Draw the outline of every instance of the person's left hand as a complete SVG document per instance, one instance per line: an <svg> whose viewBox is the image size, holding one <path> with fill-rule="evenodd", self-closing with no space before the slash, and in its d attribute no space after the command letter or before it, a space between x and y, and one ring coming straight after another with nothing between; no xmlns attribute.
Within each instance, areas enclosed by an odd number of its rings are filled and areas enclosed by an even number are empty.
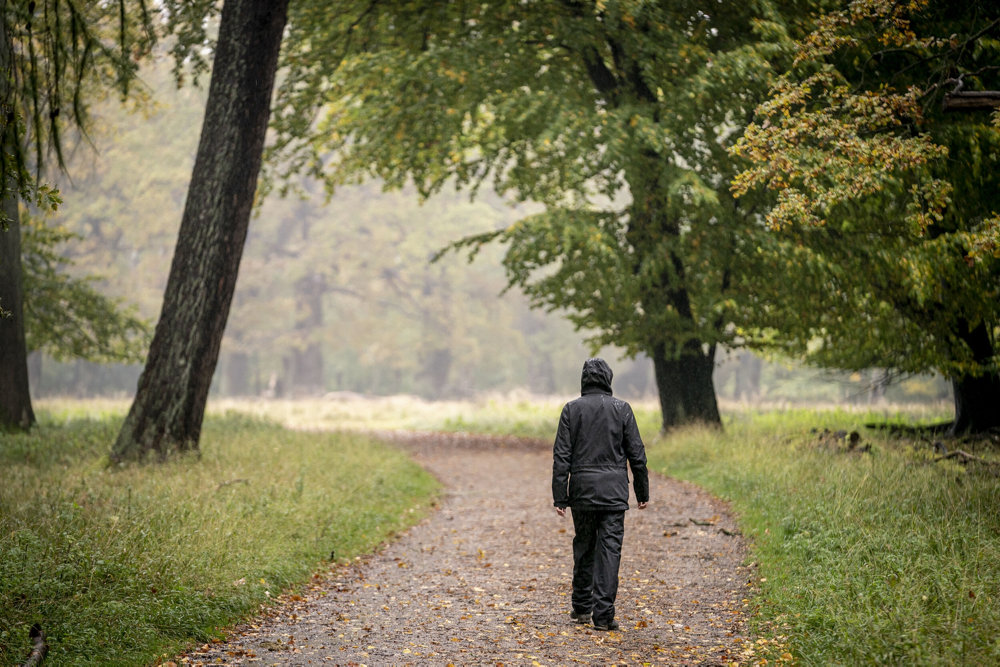
<svg viewBox="0 0 1000 667"><path fill-rule="evenodd" d="M561 517L564 517L566 513L566 508L558 507L555 508L557 514Z"/></svg>

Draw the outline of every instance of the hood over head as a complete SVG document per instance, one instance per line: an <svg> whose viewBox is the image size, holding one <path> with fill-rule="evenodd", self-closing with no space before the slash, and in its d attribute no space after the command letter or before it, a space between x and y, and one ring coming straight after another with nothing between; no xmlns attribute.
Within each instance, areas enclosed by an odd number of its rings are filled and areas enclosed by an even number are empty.
<svg viewBox="0 0 1000 667"><path fill-rule="evenodd" d="M611 394L612 392L611 386L613 373L609 365L602 358L592 358L585 361L583 367L581 381L581 393L590 393L595 391L599 391Z"/></svg>

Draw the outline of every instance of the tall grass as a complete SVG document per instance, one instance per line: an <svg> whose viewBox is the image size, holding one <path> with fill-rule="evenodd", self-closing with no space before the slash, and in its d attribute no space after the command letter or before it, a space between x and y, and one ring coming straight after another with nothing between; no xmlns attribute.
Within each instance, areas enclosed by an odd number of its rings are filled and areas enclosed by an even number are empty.
<svg viewBox="0 0 1000 667"><path fill-rule="evenodd" d="M803 664L1000 664L1000 480L987 470L934 460L934 451L926 444L897 440L863 429L864 414L788 412L729 420L725 431L691 428L654 440L649 448L651 466L673 476L693 481L731 502L751 543L759 574L757 630L786 638L793 656ZM835 439L821 437L823 429L859 428L872 451L857 453Z"/></svg>
<svg viewBox="0 0 1000 667"><path fill-rule="evenodd" d="M40 426L27 435L0 435L0 664L12 664L28 656L28 627L37 621L49 637L51 664L142 664L218 634L218 628L235 622L287 588L301 582L334 552L338 560L370 551L387 536L415 520L425 511L437 485L401 452L359 435L294 432L255 418L235 415L209 417L203 434L201 458L187 457L156 465L106 468L106 454L120 424L120 417L92 413L86 418L70 411L42 414Z"/></svg>

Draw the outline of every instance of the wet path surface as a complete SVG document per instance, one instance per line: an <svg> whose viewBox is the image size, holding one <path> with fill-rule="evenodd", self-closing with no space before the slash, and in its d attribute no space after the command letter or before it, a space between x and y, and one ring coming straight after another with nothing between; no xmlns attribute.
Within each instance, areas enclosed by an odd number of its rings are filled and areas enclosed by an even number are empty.
<svg viewBox="0 0 1000 667"><path fill-rule="evenodd" d="M741 632L749 572L742 566L745 546L723 504L694 487L651 474L651 501L649 509L628 511L617 604L620 632L601 632L569 621L573 521L555 515L550 498L551 451L549 443L462 435L421 434L393 436L446 486L438 510L371 558L334 569L326 580L299 596L286 596L286 602L269 616L236 629L228 642L209 645L180 659L185 663L302 665L309 664L492 664L724 664L739 658L745 644Z"/></svg>

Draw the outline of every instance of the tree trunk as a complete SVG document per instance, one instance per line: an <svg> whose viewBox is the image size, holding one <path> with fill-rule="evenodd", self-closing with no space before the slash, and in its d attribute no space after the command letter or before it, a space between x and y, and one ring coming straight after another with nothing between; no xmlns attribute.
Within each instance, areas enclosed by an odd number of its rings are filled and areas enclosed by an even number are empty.
<svg viewBox="0 0 1000 667"><path fill-rule="evenodd" d="M15 121L11 112L13 55L7 33L6 15L0 15L0 100L8 117L0 120L0 199L0 208L9 222L5 229L0 225L0 429L27 429L36 422L30 397L23 302L23 285L21 259L21 238L19 220L19 184L13 166L8 164L8 157L15 153L20 139L17 135Z"/></svg>
<svg viewBox="0 0 1000 667"><path fill-rule="evenodd" d="M1000 374L995 371L975 376L967 375L952 379L955 410L955 417L951 431L952 435L961 435L984 432L991 429L1000 428ZM981 323L964 336L971 349L975 360L983 364L989 363L995 353L986 324Z"/></svg>
<svg viewBox="0 0 1000 667"><path fill-rule="evenodd" d="M721 425L712 375L714 368L715 346L711 346L706 354L700 343L690 341L684 348L680 357L672 359L667 357L664 344L656 345L650 352L654 365L654 372L661 406L662 430L666 432L672 428L687 423L702 423L717 426Z"/></svg>
<svg viewBox="0 0 1000 667"><path fill-rule="evenodd" d="M112 460L139 459L154 451L162 458L173 450L197 449L206 403L233 294L253 202L269 116L272 91L282 35L285 24L288 0L226 0L223 7L206 111L199 145L161 313L135 399L111 453Z"/></svg>
<svg viewBox="0 0 1000 667"><path fill-rule="evenodd" d="M750 352L744 351L739 354L734 383L734 399L738 400L751 401L756 399L760 392L761 360Z"/></svg>
<svg viewBox="0 0 1000 667"><path fill-rule="evenodd" d="M681 321L672 339L655 342L648 352L654 363L654 371L661 404L663 431L686 422L720 423L712 374L714 368L715 346L711 345L708 353L704 352L702 340L686 339L688 331L697 331L694 308L687 284L687 269L683 255L671 248L664 253L651 249L663 246L663 239L670 239L680 245L681 223L668 215L669 206L663 195L668 179L664 177L661 156L652 151L645 151L637 162L637 166L626 175L633 200L630 209L630 222L626 237L635 251L636 265L633 269L637 277L648 270L644 263L653 263L659 279L644 286L640 293L641 306L648 312L673 311ZM676 346L682 339L680 354L668 353L668 347Z"/></svg>
<svg viewBox="0 0 1000 667"><path fill-rule="evenodd" d="M654 367L654 374L661 411L661 430L665 432L682 423L683 419L683 403L680 388L680 382L681 374L678 361L674 359L668 359L665 352L665 347L662 343L654 346L648 353L652 359Z"/></svg>
<svg viewBox="0 0 1000 667"><path fill-rule="evenodd" d="M303 342L303 347L292 350L291 365L288 381L289 388L293 394L321 395L325 389L322 346L314 339L323 326L323 298L328 290L324 275L317 273L311 273L296 282L295 287L298 315L295 327L298 338Z"/></svg>
<svg viewBox="0 0 1000 667"><path fill-rule="evenodd" d="M709 345L707 351L703 350L703 345L696 341L688 341L679 360L681 368L681 392L686 421L702 423L715 426L721 425L713 378L715 363L716 345Z"/></svg>
<svg viewBox="0 0 1000 667"><path fill-rule="evenodd" d="M244 352L235 352L224 356L226 382L225 387L226 394L230 396L248 396L253 395L250 385L250 356Z"/></svg>
<svg viewBox="0 0 1000 667"><path fill-rule="evenodd" d="M0 317L0 408L0 428L26 430L36 422L30 398L23 306L20 233L18 201L16 193L2 201L3 212L9 220L7 230L0 230L0 307L4 312Z"/></svg>

